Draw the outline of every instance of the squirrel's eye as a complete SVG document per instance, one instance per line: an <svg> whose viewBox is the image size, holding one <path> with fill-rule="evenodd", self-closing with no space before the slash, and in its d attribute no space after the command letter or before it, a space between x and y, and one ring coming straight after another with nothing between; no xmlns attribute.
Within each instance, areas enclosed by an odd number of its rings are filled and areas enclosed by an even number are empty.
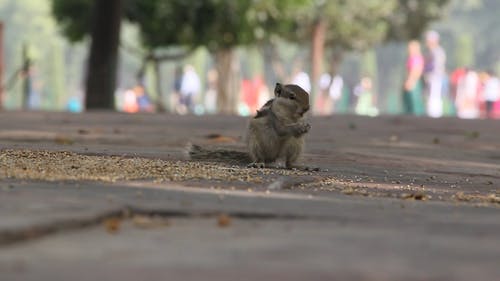
<svg viewBox="0 0 500 281"><path fill-rule="evenodd" d="M292 100L295 100L297 98L293 95L292 94L289 98Z"/></svg>

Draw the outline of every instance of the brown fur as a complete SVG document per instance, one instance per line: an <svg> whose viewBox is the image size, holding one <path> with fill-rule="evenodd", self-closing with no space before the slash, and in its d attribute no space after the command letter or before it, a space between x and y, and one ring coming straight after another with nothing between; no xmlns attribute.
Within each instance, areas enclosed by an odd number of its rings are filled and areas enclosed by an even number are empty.
<svg viewBox="0 0 500 281"><path fill-rule="evenodd" d="M259 167L263 167L267 164L274 162L279 158L284 158L287 169L292 167L301 154L304 144L304 135L310 130L310 125L304 121L304 115L309 109L309 94L300 87L292 84L284 85L277 83L275 89L275 98L266 103L261 109L257 111L257 115L250 121L247 138L247 143L250 156L253 162L248 166Z"/></svg>

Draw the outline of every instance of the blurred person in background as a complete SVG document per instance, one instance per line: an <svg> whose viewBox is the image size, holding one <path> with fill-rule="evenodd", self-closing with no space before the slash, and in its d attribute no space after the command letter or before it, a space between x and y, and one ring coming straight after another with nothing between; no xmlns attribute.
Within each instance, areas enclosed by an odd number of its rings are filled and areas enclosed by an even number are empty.
<svg viewBox="0 0 500 281"><path fill-rule="evenodd" d="M425 114L425 109L422 92L423 88L422 76L424 68L424 59L421 51L420 42L413 40L408 43L408 56L406 65L407 75L403 87L403 102L405 113L419 116Z"/></svg>
<svg viewBox="0 0 500 281"><path fill-rule="evenodd" d="M325 73L320 76L318 83L318 87L319 91L317 97L315 101L315 105L313 109L313 114L323 116L331 114L332 110L332 102L329 96L329 90L332 78L330 74Z"/></svg>
<svg viewBox="0 0 500 281"><path fill-rule="evenodd" d="M311 84L309 76L305 71L303 71L300 63L296 63L295 67L294 65L291 81L291 84L295 84L299 86L304 89L307 93L311 94Z"/></svg>
<svg viewBox="0 0 500 281"><path fill-rule="evenodd" d="M194 100L196 96L200 93L201 87L201 83L198 75L195 70L193 66L187 64L184 68L184 72L182 76L180 87L179 92L180 90L180 96L178 113L183 114L193 112L194 108Z"/></svg>
<svg viewBox="0 0 500 281"><path fill-rule="evenodd" d="M337 102L341 100L344 88L344 82L343 78L339 75L335 75L333 78L332 82L329 89L329 95L332 102L331 108L332 112L335 112L336 108Z"/></svg>
<svg viewBox="0 0 500 281"><path fill-rule="evenodd" d="M70 112L75 113L82 112L84 108L83 107L83 92L79 90L73 95L68 98L66 105L66 109Z"/></svg>
<svg viewBox="0 0 500 281"><path fill-rule="evenodd" d="M450 105L451 106L450 111L450 113L454 116L458 115L457 114L456 102L458 90L460 83L462 83L463 79L465 79L465 76L468 70L467 67L461 67L457 68L451 73L450 78L450 100L452 101Z"/></svg>
<svg viewBox="0 0 500 281"><path fill-rule="evenodd" d="M241 99L239 107L239 115L246 116L255 114L257 110L261 108L269 99L269 95L268 90L265 84L264 79L261 74L257 74L251 79L245 79L241 81Z"/></svg>
<svg viewBox="0 0 500 281"><path fill-rule="evenodd" d="M320 76L318 84L319 92L316 102L315 106L314 113L318 115L329 115L335 112L336 102L340 99L342 95L343 85L343 80L341 76L337 75L334 76L333 79L329 73L325 73Z"/></svg>
<svg viewBox="0 0 500 281"><path fill-rule="evenodd" d="M130 88L125 91L123 95L123 111L129 113L134 113L138 112L139 109L136 96L134 89Z"/></svg>
<svg viewBox="0 0 500 281"><path fill-rule="evenodd" d="M205 112L209 114L215 114L217 110L217 86L218 74L217 70L216 70L212 68L207 73L207 90L205 93L204 100L204 104Z"/></svg>
<svg viewBox="0 0 500 281"><path fill-rule="evenodd" d="M477 72L472 70L468 70L465 75L463 79L459 81L457 89L456 104L457 112L457 116L461 118L467 119L471 119L479 117L479 111L477 95L480 84L479 76Z"/></svg>
<svg viewBox="0 0 500 281"><path fill-rule="evenodd" d="M357 102L355 108L355 113L359 115L371 116L372 117L378 115L378 110L376 106L376 98L373 92L373 85L371 77L362 77L360 84L357 85L353 93L357 96Z"/></svg>
<svg viewBox="0 0 500 281"><path fill-rule="evenodd" d="M425 36L427 49L428 51L425 60L424 69L427 93L427 113L430 117L437 118L442 116L443 112L443 99L442 95L443 87L443 83L446 73L445 69L446 61L446 54L444 50L441 46L439 40L440 39L439 34L435 31L428 31Z"/></svg>
<svg viewBox="0 0 500 281"><path fill-rule="evenodd" d="M183 70L181 66L176 66L173 74L174 76L173 87L173 91L170 96L169 105L169 111L179 113L177 110L179 108L181 83L182 83Z"/></svg>
<svg viewBox="0 0 500 281"><path fill-rule="evenodd" d="M150 98L145 91L145 90L144 86L140 85L136 85L133 89L137 102L138 111L141 112L154 112L154 106Z"/></svg>
<svg viewBox="0 0 500 281"><path fill-rule="evenodd" d="M493 71L489 70L491 71L486 72L486 73L483 91L483 98L485 103L486 109L486 118L494 118L494 104L500 100L500 81Z"/></svg>
<svg viewBox="0 0 500 281"><path fill-rule="evenodd" d="M271 94L264 80L262 80L262 82L258 90L258 108L261 108L270 98L271 100Z"/></svg>

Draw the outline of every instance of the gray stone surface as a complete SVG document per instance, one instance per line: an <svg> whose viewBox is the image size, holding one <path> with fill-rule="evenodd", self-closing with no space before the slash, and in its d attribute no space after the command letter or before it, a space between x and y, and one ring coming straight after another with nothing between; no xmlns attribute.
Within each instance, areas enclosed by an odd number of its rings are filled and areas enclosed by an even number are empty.
<svg viewBox="0 0 500 281"><path fill-rule="evenodd" d="M156 280L164 278L171 280L252 280L256 279L327 280L334 278L349 280L492 280L499 275L500 239L497 234L500 229L500 210L494 207L476 207L465 204L405 201L389 199L363 198L341 195L326 198L303 195L290 195L220 191L163 186L149 187L133 187L122 185L103 185L94 183L57 185L42 183L14 183L14 189L2 192L2 199L9 200L23 195L18 190L27 196L25 202L47 202L41 215L34 211L25 211L23 216L17 216L17 209L1 209L2 221L12 215L10 222L18 220L25 224L37 218L52 218L55 225L69 218L79 220L83 214L93 215L106 205L130 207L133 212L149 211L168 219L168 225L143 229L135 225L132 219L124 219L116 233L108 233L102 223L76 230L62 231L34 240L3 246L0 252L0 272L4 280ZM231 222L227 227L217 226L217 213L230 214ZM89 202L87 210L81 208ZM3 229L10 223L2 223Z"/></svg>
<svg viewBox="0 0 500 281"><path fill-rule="evenodd" d="M497 202L453 200L451 195L460 192L480 196L498 196L500 180L500 127L498 122L480 120L472 121L397 117L365 118L349 116L312 119L313 128L304 160L329 170L317 175L335 177L344 182L341 188L354 188L358 185L370 185L369 197L336 189L316 189L266 190L265 185L233 190L222 181L219 188L207 188L202 181L156 183L149 181L134 181L111 183L78 181L74 182L50 182L9 179L0 180L0 280L354 280L496 280L500 274L500 209ZM76 151L80 153L136 156L169 159L186 159L184 148L187 142L241 149L242 128L246 121L242 118L153 115L132 115L101 113L83 114L0 112L0 148L21 148ZM433 196L427 201L393 199L389 194L404 191L408 185ZM169 224L140 227L133 219L138 215L165 219ZM205 137L214 132L237 142L215 143ZM119 216L118 232L110 233L106 221ZM225 228L217 224L220 213L229 214L230 222ZM54 139L61 135L74 141L72 145L57 143Z"/></svg>
<svg viewBox="0 0 500 281"><path fill-rule="evenodd" d="M431 231L419 225L409 227L372 225L368 232L365 224L357 222L320 221L302 220L296 221L252 220L233 220L231 226L224 228L217 227L215 219L172 219L170 226L147 230L139 229L126 223L117 234L109 234L101 227L40 240L36 243L30 242L19 247L3 249L0 258L5 276L9 280L113 280L188 280L192 279L215 280L253 280L258 279L322 280L336 278L346 280L494 280L499 273L498 264L498 251L494 250L498 241L494 236L484 236L479 244L469 235L458 234L453 232Z"/></svg>

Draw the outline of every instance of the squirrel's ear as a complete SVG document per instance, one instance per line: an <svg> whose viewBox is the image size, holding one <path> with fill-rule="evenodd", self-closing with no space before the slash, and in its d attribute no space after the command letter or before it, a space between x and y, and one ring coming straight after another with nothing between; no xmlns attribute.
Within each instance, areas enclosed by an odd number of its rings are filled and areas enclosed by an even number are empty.
<svg viewBox="0 0 500 281"><path fill-rule="evenodd" d="M279 97L281 95L282 85L280 83L276 83L274 93L276 97Z"/></svg>

